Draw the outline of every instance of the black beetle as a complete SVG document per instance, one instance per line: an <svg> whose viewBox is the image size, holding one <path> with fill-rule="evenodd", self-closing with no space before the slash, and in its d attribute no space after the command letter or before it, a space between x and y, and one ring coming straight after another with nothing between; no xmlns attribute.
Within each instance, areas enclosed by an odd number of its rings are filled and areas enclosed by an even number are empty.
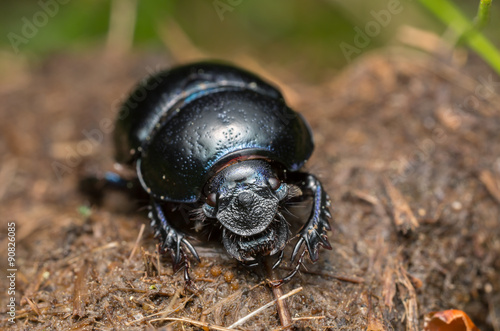
<svg viewBox="0 0 500 331"><path fill-rule="evenodd" d="M288 107L280 91L251 73L229 65L212 63L195 63L160 72L140 82L120 110L115 131L115 140L118 162L136 166L138 179L150 198L151 211L149 215L156 236L160 238L162 250L171 252L175 269L184 264L188 281L186 247L198 261L198 253L189 242L185 224L194 229L220 229L222 243L229 254L246 265L258 265L264 256L280 255L274 267L281 262L283 250L290 238L289 224L283 215L288 201L312 195L312 210L309 218L300 230L291 258L292 263L304 243L313 263L317 260L319 245L331 250L326 233L331 228L328 221L330 201L319 180L311 174L299 171L311 155L314 147L310 128L302 116ZM178 216L185 210L184 205L192 211L180 222ZM301 264L304 250L294 271L287 279L291 278Z"/></svg>

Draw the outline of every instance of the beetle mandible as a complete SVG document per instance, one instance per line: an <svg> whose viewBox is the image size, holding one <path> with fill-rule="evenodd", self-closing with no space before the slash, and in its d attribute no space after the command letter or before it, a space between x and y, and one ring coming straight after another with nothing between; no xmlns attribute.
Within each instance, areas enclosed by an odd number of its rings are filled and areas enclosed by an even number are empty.
<svg viewBox="0 0 500 331"><path fill-rule="evenodd" d="M292 239L289 226L283 214L289 201L300 199L308 193L312 198L312 211L298 233L291 259L292 264L304 244L305 248L290 279L297 270L306 251L313 262L317 261L319 246L331 249L326 233L330 228L330 200L321 183L314 175L300 171L314 149L311 130L302 116L289 108L279 90L251 73L229 65L205 62L187 65L160 72L140 82L120 110L114 135L118 162L136 166L138 181L150 197L150 217L152 226L161 243L161 249L172 254L174 269L185 266L185 278L189 281L187 250L199 261L197 252L188 239L192 237L185 231L186 226L210 233L215 229L227 252L237 260L247 265L258 265L265 256L279 256L274 268L281 262L285 246ZM187 205L192 210L185 220L177 214Z"/></svg>

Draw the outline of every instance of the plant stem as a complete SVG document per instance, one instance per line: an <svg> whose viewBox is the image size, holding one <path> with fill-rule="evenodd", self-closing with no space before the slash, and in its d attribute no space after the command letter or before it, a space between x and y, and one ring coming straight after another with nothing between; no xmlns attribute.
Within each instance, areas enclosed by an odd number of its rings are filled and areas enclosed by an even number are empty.
<svg viewBox="0 0 500 331"><path fill-rule="evenodd" d="M448 25L464 40L467 45L479 55L500 75L500 53L496 48L483 34L478 31L476 26L459 11L453 3L447 0L419 0L421 4L435 15L444 23ZM486 24L489 14L489 9L491 5L491 0L483 0L480 4L476 24L479 26Z"/></svg>
<svg viewBox="0 0 500 331"><path fill-rule="evenodd" d="M480 2L477 16L475 19L475 25L476 29L480 30L481 29L489 23L490 18L491 0L480 0Z"/></svg>

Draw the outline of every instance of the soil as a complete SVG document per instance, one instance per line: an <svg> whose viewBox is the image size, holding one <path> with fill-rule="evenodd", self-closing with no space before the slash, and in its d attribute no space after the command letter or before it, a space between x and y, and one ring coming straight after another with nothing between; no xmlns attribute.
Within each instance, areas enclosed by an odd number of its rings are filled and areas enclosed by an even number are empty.
<svg viewBox="0 0 500 331"><path fill-rule="evenodd" d="M307 118L315 134L316 149L305 169L320 177L332 199L331 251L322 249L318 263L306 262L300 273L282 287L283 294L302 288L286 300L295 328L302 330L421 330L426 313L452 308L465 311L481 330L500 330L500 79L472 55L460 68L430 56L398 50L365 55L340 73L317 85L308 85L290 72L265 67L259 71L283 88L290 104ZM202 261L190 264L196 289L185 287L182 271L173 273L170 256L160 257L143 208L148 202L115 190L82 194L81 181L113 169L112 125L119 104L137 81L158 68L173 65L161 54L138 54L118 59L95 54L59 54L30 68L22 67L0 81L0 169L1 269L7 270L7 223L15 223L16 322L9 322L7 312L9 280L3 276L0 285L1 326L16 330L141 330L148 327L166 330L224 329L275 298L263 277L235 263L219 244L194 242ZM275 304L238 326L242 330L273 330L281 327ZM291 267L286 262L277 272L283 276Z"/></svg>

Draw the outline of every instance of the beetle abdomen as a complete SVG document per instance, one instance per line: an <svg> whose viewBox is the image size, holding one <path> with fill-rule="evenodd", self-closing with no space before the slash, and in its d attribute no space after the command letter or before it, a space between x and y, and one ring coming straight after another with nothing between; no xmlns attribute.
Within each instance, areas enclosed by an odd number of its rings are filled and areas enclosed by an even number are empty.
<svg viewBox="0 0 500 331"><path fill-rule="evenodd" d="M226 65L211 63L198 63L160 72L141 81L124 103L120 111L115 132L116 156L117 161L124 163L131 162L139 156L141 150L157 126L169 118L179 106L203 95L217 91L226 90L254 90L262 94L279 99L283 98L281 93L275 88L249 72Z"/></svg>

